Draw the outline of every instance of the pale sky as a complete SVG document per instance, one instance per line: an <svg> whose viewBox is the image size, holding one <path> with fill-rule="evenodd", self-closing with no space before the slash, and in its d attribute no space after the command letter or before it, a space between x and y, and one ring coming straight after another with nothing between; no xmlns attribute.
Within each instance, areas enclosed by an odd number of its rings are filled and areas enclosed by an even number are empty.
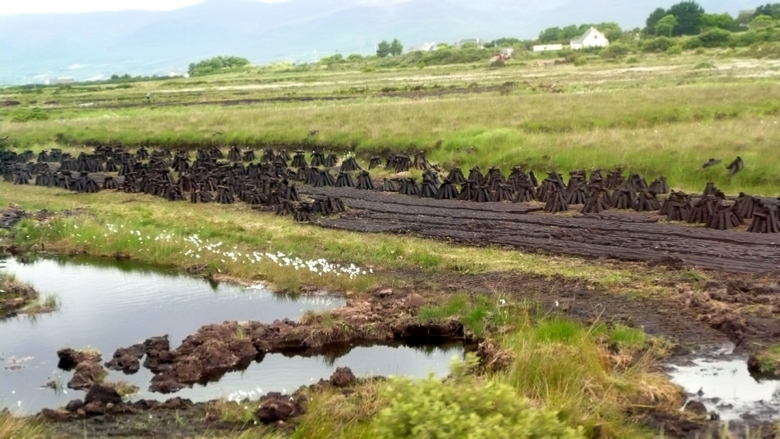
<svg viewBox="0 0 780 439"><path fill-rule="evenodd" d="M51 13L74 12L113 11L133 9L138 10L148 10L152 11L171 10L200 3L204 0L2 0L0 4L0 15L23 13ZM266 2L285 1L283 0L255 0Z"/></svg>

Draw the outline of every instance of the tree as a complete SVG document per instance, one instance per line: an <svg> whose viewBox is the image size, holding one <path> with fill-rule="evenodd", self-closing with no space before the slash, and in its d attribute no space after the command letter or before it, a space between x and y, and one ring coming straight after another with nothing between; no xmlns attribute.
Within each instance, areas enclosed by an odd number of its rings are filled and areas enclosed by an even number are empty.
<svg viewBox="0 0 780 439"><path fill-rule="evenodd" d="M731 37L731 32L722 29L714 28L699 35L698 37L704 47L720 47L726 45L729 41Z"/></svg>
<svg viewBox="0 0 780 439"><path fill-rule="evenodd" d="M753 18L763 15L769 16L775 20L780 20L780 3L775 3L773 4L767 4L756 8Z"/></svg>
<svg viewBox="0 0 780 439"><path fill-rule="evenodd" d="M377 52L376 50L376 55L381 58L384 58L391 54L391 45L385 39L378 44Z"/></svg>
<svg viewBox="0 0 780 439"><path fill-rule="evenodd" d="M701 20L704 10L699 4L692 0L690 1L683 1L674 5L668 10L668 14L674 15L678 23L673 30L673 36L688 35L695 35L700 33L701 27Z"/></svg>
<svg viewBox="0 0 780 439"><path fill-rule="evenodd" d="M561 39L572 39L580 36L583 32L575 25L571 25L564 27L561 31Z"/></svg>
<svg viewBox="0 0 780 439"><path fill-rule="evenodd" d="M646 21L646 33L655 33L655 27L658 21L667 15L667 11L662 8L657 8L649 16Z"/></svg>
<svg viewBox="0 0 780 439"><path fill-rule="evenodd" d="M563 34L562 30L558 27L550 27L541 32L539 38L540 42L544 43L561 40L563 39Z"/></svg>
<svg viewBox="0 0 780 439"><path fill-rule="evenodd" d="M671 14L664 17L657 22L654 29L657 36L672 36L673 29L679 24L675 16Z"/></svg>
<svg viewBox="0 0 780 439"><path fill-rule="evenodd" d="M190 76L199 76L225 72L250 65L248 60L244 58L233 56L218 56L209 59L203 60L197 63L192 63L189 65L188 72Z"/></svg>
<svg viewBox="0 0 780 439"><path fill-rule="evenodd" d="M613 22L605 22L594 26L598 30L603 33L610 42L614 42L618 40L623 37L624 33L621 27L617 23Z"/></svg>
<svg viewBox="0 0 780 439"><path fill-rule="evenodd" d="M721 29L729 31L734 31L738 30L739 26L735 19L729 13L724 13L722 14L703 14L701 18L701 24L702 30L711 29Z"/></svg>
<svg viewBox="0 0 780 439"><path fill-rule="evenodd" d="M755 18L755 15L753 11L743 11L741 12L740 12L736 20L736 21L739 25L746 26Z"/></svg>
<svg viewBox="0 0 780 439"><path fill-rule="evenodd" d="M397 56L401 55L403 51L403 47L399 40L395 38L390 45L389 52L392 56Z"/></svg>
<svg viewBox="0 0 780 439"><path fill-rule="evenodd" d="M750 22L749 26L750 30L759 30L774 26L774 20L770 16L764 15L759 15Z"/></svg>

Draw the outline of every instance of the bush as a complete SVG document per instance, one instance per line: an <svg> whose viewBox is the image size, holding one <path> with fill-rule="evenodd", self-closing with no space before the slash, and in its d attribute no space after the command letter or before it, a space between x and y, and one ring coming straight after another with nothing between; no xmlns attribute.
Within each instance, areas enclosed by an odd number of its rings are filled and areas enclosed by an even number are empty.
<svg viewBox="0 0 780 439"><path fill-rule="evenodd" d="M39 108L34 108L29 110L22 110L17 112L12 116L11 120L14 122L41 121L49 119L49 115L46 112Z"/></svg>
<svg viewBox="0 0 780 439"><path fill-rule="evenodd" d="M640 60L639 59L638 57L634 56L633 56L626 59L626 63L631 64L638 64Z"/></svg>
<svg viewBox="0 0 780 439"><path fill-rule="evenodd" d="M219 56L204 60L197 63L192 63L189 65L188 72L190 76L200 76L226 72L247 66L250 64L248 60L244 58L232 56Z"/></svg>
<svg viewBox="0 0 780 439"><path fill-rule="evenodd" d="M682 53L682 48L679 46L673 46L668 49L667 49L665 53L668 55L678 55Z"/></svg>
<svg viewBox="0 0 780 439"><path fill-rule="evenodd" d="M468 373L478 362L475 356L468 355L466 362L453 361L451 379L445 383L432 376L426 379L416 381L400 378L391 379L388 386L383 391L383 397L392 402L389 407L382 410L374 423L377 439L390 439L414 437L436 438L469 438L473 439L550 437L557 438L579 438L584 437L581 429L575 430L562 423L554 412L534 408L527 399L518 397L516 391L510 386L489 381L484 383Z"/></svg>
<svg viewBox="0 0 780 439"><path fill-rule="evenodd" d="M731 38L731 32L721 29L714 28L716 29L711 29L699 35L698 38L701 42L703 47L720 47L724 46L728 44Z"/></svg>
<svg viewBox="0 0 780 439"><path fill-rule="evenodd" d="M601 56L605 58L611 59L615 59L625 55L629 53L631 49L628 45L621 43L614 43L609 46L601 52Z"/></svg>
<svg viewBox="0 0 780 439"><path fill-rule="evenodd" d="M574 65L578 67L581 66L583 66L587 64L587 59L584 57L578 57L574 59Z"/></svg>
<svg viewBox="0 0 780 439"><path fill-rule="evenodd" d="M656 37L658 38L649 39L644 42L641 49L645 52L664 52L674 45L674 41L670 38L666 37Z"/></svg>
<svg viewBox="0 0 780 439"><path fill-rule="evenodd" d="M701 40L697 37L692 37L684 40L682 44L682 49L687 50L694 50L699 48L703 45L702 44Z"/></svg>

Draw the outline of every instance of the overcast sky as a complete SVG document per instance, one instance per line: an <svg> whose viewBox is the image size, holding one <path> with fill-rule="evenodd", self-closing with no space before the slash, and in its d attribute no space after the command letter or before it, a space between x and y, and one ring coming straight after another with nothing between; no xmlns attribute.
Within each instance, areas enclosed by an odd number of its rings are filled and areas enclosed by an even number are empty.
<svg viewBox="0 0 780 439"><path fill-rule="evenodd" d="M0 4L0 14L35 13L89 12L96 11L113 11L133 9L138 10L171 10L200 3L204 0L2 0ZM283 0L255 0L264 2L285 1Z"/></svg>

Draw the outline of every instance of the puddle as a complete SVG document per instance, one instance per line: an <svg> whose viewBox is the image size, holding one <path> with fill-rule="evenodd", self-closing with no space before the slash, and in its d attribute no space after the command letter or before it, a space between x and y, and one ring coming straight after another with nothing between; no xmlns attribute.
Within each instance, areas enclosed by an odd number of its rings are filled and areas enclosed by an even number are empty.
<svg viewBox="0 0 780 439"><path fill-rule="evenodd" d="M8 258L3 270L32 285L42 295L55 294L62 304L59 311L32 319L24 315L0 322L0 408L9 408L13 413L32 414L43 408L59 407L76 398L82 398L85 393L65 388L72 374L58 369L56 351L63 347L83 348L88 346L99 350L107 362L116 348L129 346L152 336L168 334L173 348L203 325L231 320L271 322L276 319L298 319L308 310L318 311L344 306L345 299L322 296L292 299L261 289L246 289L234 285L218 284L167 271L121 262L101 260L79 261L39 260L27 265ZM170 395L147 392L153 374L144 368L132 376L109 370L108 381L126 381L139 387L141 391L131 399L166 399L178 395L199 402L222 397L240 399L248 396L255 397L270 391L291 391L330 377L337 367L348 366L359 377L397 375L424 377L430 372L442 377L448 373L452 356L464 357L464 348L460 345L433 348L378 346L343 349L330 355L310 357L287 357L281 354L266 355L260 363L252 363L245 371L228 373L219 382L196 386ZM52 380L59 382L65 389L61 391L40 387Z"/></svg>
<svg viewBox="0 0 780 439"><path fill-rule="evenodd" d="M690 399L702 402L710 412L716 412L722 420L748 420L775 421L780 419L780 381L772 380L758 380L750 375L745 359L695 359L691 365L671 366L669 373L673 382L684 388Z"/></svg>

